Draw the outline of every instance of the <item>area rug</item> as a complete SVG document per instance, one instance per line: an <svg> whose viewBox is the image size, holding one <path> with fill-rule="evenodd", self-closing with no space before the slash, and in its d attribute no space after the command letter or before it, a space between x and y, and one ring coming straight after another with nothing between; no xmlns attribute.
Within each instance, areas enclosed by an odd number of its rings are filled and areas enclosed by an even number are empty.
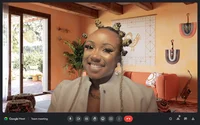
<svg viewBox="0 0 200 125"><path fill-rule="evenodd" d="M198 111L198 104L197 103L187 102L184 104L183 101L169 101L170 110L173 112L182 112L186 113L184 112L189 113L197 113Z"/></svg>

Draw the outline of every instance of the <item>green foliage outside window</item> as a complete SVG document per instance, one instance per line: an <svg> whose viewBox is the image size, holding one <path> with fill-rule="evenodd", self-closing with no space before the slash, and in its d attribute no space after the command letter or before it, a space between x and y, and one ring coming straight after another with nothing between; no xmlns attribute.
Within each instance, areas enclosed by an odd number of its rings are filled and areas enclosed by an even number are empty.
<svg viewBox="0 0 200 125"><path fill-rule="evenodd" d="M32 46L24 46L23 49L23 67L24 71L28 71L31 70L31 66L37 66L39 71L42 72L43 72L43 56L42 58L43 49L42 45L36 45ZM38 21L26 22L23 25L23 31L24 41L25 39L28 43L32 44L36 41L42 42L42 35L41 37L42 31L43 29L41 20L36 20ZM20 33L19 28L20 30L20 25L17 23L13 23L12 26L11 33L12 31L11 46L11 51L13 56L12 59L12 67L14 70L18 70L20 69L19 56L20 52L20 48L19 43L20 39L19 35Z"/></svg>

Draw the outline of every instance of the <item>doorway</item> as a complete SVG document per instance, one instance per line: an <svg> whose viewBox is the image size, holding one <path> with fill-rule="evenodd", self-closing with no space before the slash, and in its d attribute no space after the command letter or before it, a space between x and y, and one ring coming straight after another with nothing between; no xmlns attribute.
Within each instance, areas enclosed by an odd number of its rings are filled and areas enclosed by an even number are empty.
<svg viewBox="0 0 200 125"><path fill-rule="evenodd" d="M50 15L29 10L9 6L9 39L10 37L9 44L9 69L8 92L8 96L23 93L40 94L44 92L49 90L50 86L50 29Z"/></svg>

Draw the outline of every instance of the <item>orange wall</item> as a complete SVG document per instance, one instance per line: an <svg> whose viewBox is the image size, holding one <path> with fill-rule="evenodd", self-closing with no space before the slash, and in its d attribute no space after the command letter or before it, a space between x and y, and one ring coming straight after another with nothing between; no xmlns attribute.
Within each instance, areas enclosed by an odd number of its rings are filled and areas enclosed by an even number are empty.
<svg viewBox="0 0 200 125"><path fill-rule="evenodd" d="M72 79L73 77L74 76L71 77L68 75L67 74L63 67L65 65L66 61L64 55L63 57L63 52L69 49L68 47L61 42L56 39L60 36L61 36L68 40L73 40L81 36L80 21L80 17L75 15L71 14L65 12L52 9L45 7L40 6L30 3L9 3L9 5L22 8L31 10L35 10L39 12L48 13L46 14L51 14L51 89L54 89L58 83L59 84L62 80L67 79ZM66 28L70 30L70 33L65 33L57 31L57 27Z"/></svg>
<svg viewBox="0 0 200 125"><path fill-rule="evenodd" d="M152 72L157 71L155 72L176 73L180 78L180 86L181 84L180 91L181 91L185 84L188 79L189 75L186 69L189 69L193 76L193 78L191 82L190 87L192 91L190 98L197 98L197 87L198 89L197 82L197 33L191 38L184 38L180 35L179 30L179 23L186 23L186 14L190 12L190 22L197 22L197 3L186 5L183 3L164 3L158 2L160 3L153 3L154 10L146 11L134 5L126 5L124 8L124 15L116 15L111 13L107 11L98 13L100 14L99 20L105 25L111 25L111 21L113 20L127 18L142 16L156 14L156 66L124 66L125 70L135 71L148 72ZM165 50L171 48L171 39L174 39L175 41L174 49L180 49L180 57L179 62L173 65L167 63L165 59ZM82 31L89 34L97 29L94 24L94 20L87 18L82 18L81 20Z"/></svg>

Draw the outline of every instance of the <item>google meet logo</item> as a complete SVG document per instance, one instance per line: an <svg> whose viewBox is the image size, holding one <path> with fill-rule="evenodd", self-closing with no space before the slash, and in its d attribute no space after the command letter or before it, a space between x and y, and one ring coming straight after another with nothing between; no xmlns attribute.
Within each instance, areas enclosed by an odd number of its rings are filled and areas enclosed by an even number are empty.
<svg viewBox="0 0 200 125"><path fill-rule="evenodd" d="M4 117L4 121L8 121L8 117Z"/></svg>

